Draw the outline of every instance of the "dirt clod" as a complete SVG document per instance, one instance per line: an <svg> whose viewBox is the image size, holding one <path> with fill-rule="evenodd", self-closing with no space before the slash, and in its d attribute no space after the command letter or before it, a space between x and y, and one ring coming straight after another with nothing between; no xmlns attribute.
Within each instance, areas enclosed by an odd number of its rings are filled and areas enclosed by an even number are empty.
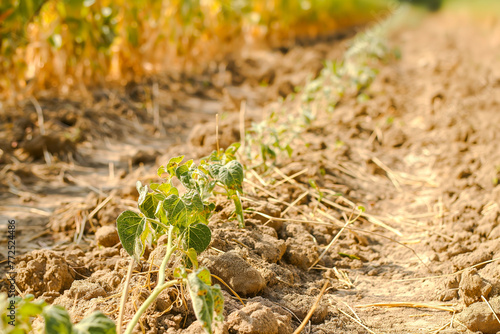
<svg viewBox="0 0 500 334"><path fill-rule="evenodd" d="M278 232L280 231L283 225L283 221L271 220L262 215L258 213L261 213L273 217L280 217L281 213L281 209L277 206L273 204L268 202L264 202L254 208L252 208L254 212L247 216L250 219L254 219L258 220L262 223L273 228Z"/></svg>
<svg viewBox="0 0 500 334"><path fill-rule="evenodd" d="M494 316L491 310L485 302L479 302L471 305L458 315L457 318L460 321L470 330L474 332L481 332L484 334L496 334L500 329L500 324ZM500 317L500 297L496 297L489 300L489 302L498 317Z"/></svg>
<svg viewBox="0 0 500 334"><path fill-rule="evenodd" d="M37 250L20 258L17 267L17 272L16 281L20 289L26 293L33 294L36 298L47 292L52 293L61 293L70 288L74 280L74 272L70 267L63 256L53 251L43 250Z"/></svg>
<svg viewBox="0 0 500 334"><path fill-rule="evenodd" d="M316 302L314 297L296 294L290 294L283 297L282 304L289 308L299 319L304 319L312 306ZM311 322L317 324L322 323L328 315L328 306L326 302L320 302L320 303L314 312L311 318Z"/></svg>
<svg viewBox="0 0 500 334"><path fill-rule="evenodd" d="M318 248L314 241L314 237L301 225L297 224L287 224L285 228L285 234L290 237L286 240L287 248L284 258L290 263L303 269L309 268L318 258Z"/></svg>
<svg viewBox="0 0 500 334"><path fill-rule="evenodd" d="M492 289L492 285L484 280L478 273L476 268L472 268L474 269L469 269L462 273L462 276L459 287L459 294L463 302L468 306L472 304L481 300L481 296L488 297Z"/></svg>
<svg viewBox="0 0 500 334"><path fill-rule="evenodd" d="M99 228L96 232L95 236L97 244L106 247L111 247L115 245L120 241L119 238L117 230L114 226L104 226Z"/></svg>
<svg viewBox="0 0 500 334"><path fill-rule="evenodd" d="M219 276L221 278L227 283L238 293L245 295L255 295L263 289L265 285L265 281L259 271L258 271L249 264L235 251L230 251L216 257L208 257L205 264L212 274Z"/></svg>
<svg viewBox="0 0 500 334"><path fill-rule="evenodd" d="M449 301L458 298L458 291L460 280L456 275L451 277L445 277L439 282L437 292L436 290L437 299L441 301Z"/></svg>
<svg viewBox="0 0 500 334"><path fill-rule="evenodd" d="M238 311L231 313L228 318L228 326L230 334L234 334L238 333L245 334L258 334L262 333L275 334L280 334L278 323L278 321L271 309L257 302L248 303L245 307Z"/></svg>

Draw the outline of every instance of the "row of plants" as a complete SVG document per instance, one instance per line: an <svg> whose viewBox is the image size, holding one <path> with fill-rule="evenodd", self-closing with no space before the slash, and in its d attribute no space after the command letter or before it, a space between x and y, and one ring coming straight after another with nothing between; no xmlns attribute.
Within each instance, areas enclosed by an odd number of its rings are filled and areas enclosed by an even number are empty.
<svg viewBox="0 0 500 334"><path fill-rule="evenodd" d="M173 69L171 65L208 64L215 56L231 49L240 41L259 40L281 40L302 35L315 35L330 32L341 27L362 23L371 18L374 12L385 10L388 0L367 1L315 0L289 1L285 0L172 0L119 1L103 0L15 0L0 3L0 90L5 94L12 91L49 87L71 87L83 82L89 84L109 79L128 81L147 73Z"/></svg>
<svg viewBox="0 0 500 334"><path fill-rule="evenodd" d="M281 157L292 157L294 142L301 142L301 136L314 122L320 112L333 113L339 103L345 96L354 97L362 101L370 98L365 92L376 77L378 64L398 55L397 50L390 48L387 44L387 35L393 22L403 16L403 12L407 7L394 8L391 17L376 24L370 29L356 36L340 61L332 60L326 61L323 68L318 77L308 81L303 88L297 90L301 94L288 96L290 101L281 100L279 106L275 107L267 117L260 122L252 123L250 129L246 131L246 159L253 162L253 167L266 169L270 164L274 164Z"/></svg>
<svg viewBox="0 0 500 334"><path fill-rule="evenodd" d="M245 227L241 198L245 168L255 168L257 165L242 165L235 156L241 144L236 143L223 150L217 150L197 163L192 160L184 161L184 156L174 157L165 165L158 168L157 173L162 182L145 185L136 183L139 195L137 210L125 210L117 219L117 228L122 246L131 257L131 261L140 261L147 246L165 247L165 254L159 269L155 287L128 323L124 334L131 334L144 313L162 291L172 286L183 286L190 295L196 317L208 334L213 333L214 324L223 321L224 300L219 286L212 283L210 272L198 264L198 255L208 247L211 241L211 233L208 222L216 207L214 202L216 194L221 194L233 200L235 210L233 218L241 228ZM258 166L267 166L284 154L292 156L296 140L309 124L313 123L321 110L332 111L343 96L348 93L360 96L373 80L375 75L374 64L386 58L390 52L384 41L387 26L381 24L356 38L341 62L328 62L318 78L310 81L303 89L295 112L275 111L263 122L253 125L246 138L248 161L258 161ZM101 313L94 313L77 324L72 324L67 311L58 306L50 306L41 301L34 301L32 296L7 300L3 295L0 300L1 309L7 311L10 303L15 305L17 319L14 327L9 325L8 312L2 312L2 328L5 333L23 333L31 330L32 317L41 316L45 319L45 333L116 333L117 325ZM166 244L156 245L161 236L166 236ZM322 195L317 185L311 179L311 187L317 190ZM117 327L122 327L119 319ZM128 292L125 286L124 295Z"/></svg>

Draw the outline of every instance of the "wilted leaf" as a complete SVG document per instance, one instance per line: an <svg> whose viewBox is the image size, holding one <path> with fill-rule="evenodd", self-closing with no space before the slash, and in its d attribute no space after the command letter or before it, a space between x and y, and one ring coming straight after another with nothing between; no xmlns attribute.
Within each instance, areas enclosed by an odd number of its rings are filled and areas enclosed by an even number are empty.
<svg viewBox="0 0 500 334"><path fill-rule="evenodd" d="M205 268L201 268L188 275L188 287L193 304L193 308L196 316L205 331L210 334L212 333L212 324L214 320L214 312L217 311L217 317L215 320L221 319L220 313L221 307L221 301L223 310L223 298L219 286L211 287L210 272Z"/></svg>
<svg viewBox="0 0 500 334"><path fill-rule="evenodd" d="M235 192L231 197L235 205L235 211L237 218L240 227L243 228L245 227L244 217L243 214L243 210L241 200L238 192Z"/></svg>
<svg viewBox="0 0 500 334"><path fill-rule="evenodd" d="M212 286L211 275L208 269L204 268L199 268L201 269L196 272L197 279L202 280L200 281L209 286Z"/></svg>
<svg viewBox="0 0 500 334"><path fill-rule="evenodd" d="M221 290L219 285L215 284L217 285L212 286L212 291L214 298L214 311L216 315L215 321L223 322L224 318L223 314L224 308L224 298Z"/></svg>
<svg viewBox="0 0 500 334"><path fill-rule="evenodd" d="M198 255L197 251L193 248L189 248L185 253L189 261L188 262L189 267L191 267L195 269L195 270L198 269L198 264L197 255Z"/></svg>

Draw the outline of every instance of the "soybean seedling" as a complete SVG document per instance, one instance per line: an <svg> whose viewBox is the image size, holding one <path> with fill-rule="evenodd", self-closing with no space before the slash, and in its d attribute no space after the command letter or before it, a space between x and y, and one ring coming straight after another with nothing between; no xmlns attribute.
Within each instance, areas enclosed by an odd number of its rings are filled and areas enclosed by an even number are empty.
<svg viewBox="0 0 500 334"><path fill-rule="evenodd" d="M54 305L48 305L44 300L34 300L34 295L27 295L23 298L17 296L9 299L6 294L0 294L0 306L2 311L0 314L0 332L7 334L16 334L29 333L33 331L32 323L32 319L37 316L41 316L45 319L44 333L49 334L71 333L76 334L92 333L93 334L115 334L116 330L114 322L99 311L94 312L76 324L72 323L68 312L62 306Z"/></svg>
<svg viewBox="0 0 500 334"><path fill-rule="evenodd" d="M243 167L234 157L240 144L233 144L228 149L215 151L198 165L192 160L183 163L184 157L180 156L170 159L167 165L159 167L157 174L166 180L161 183L151 183L148 188L137 181L137 189L139 193L138 205L139 213L129 210L123 212L117 219L117 229L123 247L137 262L143 254L146 245L156 242L160 236L167 234L166 253L159 270L158 280L155 288L138 310L127 327L125 334L130 334L142 315L163 290L171 286L179 284L187 286L196 316L207 333L212 333L212 324L216 321L222 321L223 298L219 285L211 285L211 276L207 268L198 268L197 255L209 246L211 239L211 232L208 226L208 220L215 209L215 204L210 201L214 194L214 188L219 187L225 190L225 194L235 202L236 215L241 227L245 227L240 197L244 173ZM166 281L166 268L172 254L185 258L183 264L173 270L173 279ZM178 180L184 189L182 193L173 183L174 179Z"/></svg>

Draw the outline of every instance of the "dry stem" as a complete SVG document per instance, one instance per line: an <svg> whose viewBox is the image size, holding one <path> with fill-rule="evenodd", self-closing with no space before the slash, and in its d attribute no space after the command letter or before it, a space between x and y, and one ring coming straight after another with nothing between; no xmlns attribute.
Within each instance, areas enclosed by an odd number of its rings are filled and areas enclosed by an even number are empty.
<svg viewBox="0 0 500 334"><path fill-rule="evenodd" d="M300 325L293 333L294 334L300 334L312 316L314 312L318 306L320 302L322 297L326 290L329 284L329 283L328 279L324 284L315 302L304 319Z"/></svg>

